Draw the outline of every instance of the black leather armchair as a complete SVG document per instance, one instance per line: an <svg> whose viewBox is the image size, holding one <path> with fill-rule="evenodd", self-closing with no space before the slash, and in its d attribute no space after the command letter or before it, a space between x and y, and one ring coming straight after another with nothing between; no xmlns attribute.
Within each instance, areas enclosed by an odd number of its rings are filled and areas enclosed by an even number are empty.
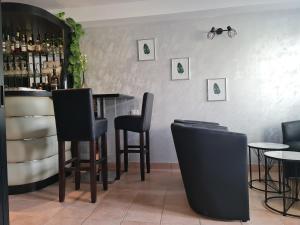
<svg viewBox="0 0 300 225"><path fill-rule="evenodd" d="M211 122L203 121L191 120L175 119L174 118L174 123L189 124L202 124L215 125L219 125L219 123Z"/></svg>
<svg viewBox="0 0 300 225"><path fill-rule="evenodd" d="M282 125L283 143L288 145L290 146L289 151L295 151L300 152L300 120L297 121L293 121L287 122L282 123ZM286 174L286 177L300 177L300 165L299 163L291 162L286 162L284 166L284 170Z"/></svg>
<svg viewBox="0 0 300 225"><path fill-rule="evenodd" d="M296 121L294 121L286 122L282 123L282 127L283 141L284 144L288 144L290 146L290 150L292 151L296 151L300 152L300 120Z"/></svg>
<svg viewBox="0 0 300 225"><path fill-rule="evenodd" d="M171 128L177 155L188 201L192 209L203 215L224 220L240 220L245 221L249 220L248 174L247 163L247 139L246 135L218 129L218 127L213 128L192 126L182 125L184 124L172 123Z"/></svg>

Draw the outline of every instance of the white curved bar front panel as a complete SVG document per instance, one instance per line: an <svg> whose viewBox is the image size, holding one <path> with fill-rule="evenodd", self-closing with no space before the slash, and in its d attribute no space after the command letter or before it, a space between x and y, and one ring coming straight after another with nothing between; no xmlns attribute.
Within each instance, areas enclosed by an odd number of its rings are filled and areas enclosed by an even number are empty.
<svg viewBox="0 0 300 225"><path fill-rule="evenodd" d="M7 146L8 168L8 182L9 186L24 185L42 181L55 175L58 173L58 146L56 132L55 120L52 101L50 97L32 96L6 96L6 130ZM66 147L68 154L66 155L66 159L70 159L70 143Z"/></svg>
<svg viewBox="0 0 300 225"><path fill-rule="evenodd" d="M6 117L19 116L21 117L26 116L33 116L31 115L39 116L43 116L54 115L53 104L51 98L47 97L41 97L21 96L15 96L11 97L7 97L5 102L6 108Z"/></svg>
<svg viewBox="0 0 300 225"><path fill-rule="evenodd" d="M58 156L56 153L56 155L43 159L20 163L8 163L8 180L9 186L21 185L33 183L44 180L58 173ZM70 151L66 151L66 158L70 158L71 154Z"/></svg>

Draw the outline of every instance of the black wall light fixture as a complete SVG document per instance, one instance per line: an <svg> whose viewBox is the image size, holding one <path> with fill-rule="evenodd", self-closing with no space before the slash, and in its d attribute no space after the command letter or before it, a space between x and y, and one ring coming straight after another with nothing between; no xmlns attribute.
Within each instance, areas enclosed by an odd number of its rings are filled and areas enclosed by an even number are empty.
<svg viewBox="0 0 300 225"><path fill-rule="evenodd" d="M237 35L237 31L231 27L229 26L227 26L227 29L225 29L219 28L217 29L214 27L213 26L209 32L208 31L207 38L211 40L215 37L216 33L217 35L221 35L224 31L227 31L228 37L232 38Z"/></svg>

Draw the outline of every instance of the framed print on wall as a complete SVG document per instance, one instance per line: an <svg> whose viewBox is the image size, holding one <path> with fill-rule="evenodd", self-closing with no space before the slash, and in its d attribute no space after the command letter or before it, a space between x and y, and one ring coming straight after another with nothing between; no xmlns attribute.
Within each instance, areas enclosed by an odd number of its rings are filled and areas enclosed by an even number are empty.
<svg viewBox="0 0 300 225"><path fill-rule="evenodd" d="M227 82L226 78L219 78L215 79L207 79L207 97L208 101L226 101L227 99Z"/></svg>
<svg viewBox="0 0 300 225"><path fill-rule="evenodd" d="M155 50L155 40L154 38L152 39L148 39L138 40L138 60L140 61L155 60L156 55Z"/></svg>
<svg viewBox="0 0 300 225"><path fill-rule="evenodd" d="M171 79L174 80L190 80L190 61L189 57L184 57L186 58L175 58L171 59Z"/></svg>

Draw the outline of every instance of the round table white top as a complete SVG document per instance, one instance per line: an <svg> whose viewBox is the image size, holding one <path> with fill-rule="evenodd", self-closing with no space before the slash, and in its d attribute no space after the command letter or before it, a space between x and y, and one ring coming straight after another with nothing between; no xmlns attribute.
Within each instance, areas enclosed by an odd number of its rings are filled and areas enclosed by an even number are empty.
<svg viewBox="0 0 300 225"><path fill-rule="evenodd" d="M283 160L296 161L300 161L300 152L290 151L269 151L264 153L265 156L271 158Z"/></svg>
<svg viewBox="0 0 300 225"><path fill-rule="evenodd" d="M254 143L249 143L248 146L253 148L262 149L271 150L275 150L288 149L289 147L289 145L277 143L265 142L258 142Z"/></svg>

